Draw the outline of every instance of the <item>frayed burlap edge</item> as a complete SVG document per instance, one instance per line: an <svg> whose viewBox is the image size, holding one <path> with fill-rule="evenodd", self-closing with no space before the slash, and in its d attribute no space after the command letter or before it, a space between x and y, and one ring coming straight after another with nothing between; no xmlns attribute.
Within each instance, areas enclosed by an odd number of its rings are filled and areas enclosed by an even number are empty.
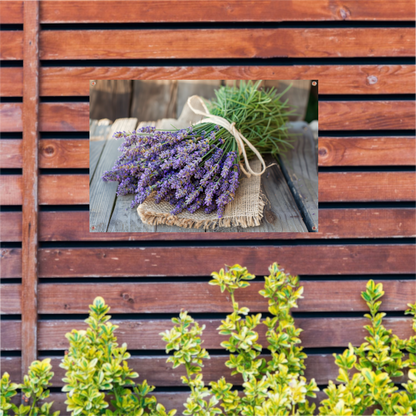
<svg viewBox="0 0 416 416"><path fill-rule="evenodd" d="M222 227L227 228L239 226L243 228L258 226L260 226L263 215L264 207L266 204L264 194L260 193L258 202L259 206L259 215L248 215L233 217L221 218L202 220L198 221L190 218L179 218L175 215L163 213L157 213L145 210L139 206L137 210L142 222L151 225L157 225L178 226L182 228L195 228L214 229L217 227Z"/></svg>

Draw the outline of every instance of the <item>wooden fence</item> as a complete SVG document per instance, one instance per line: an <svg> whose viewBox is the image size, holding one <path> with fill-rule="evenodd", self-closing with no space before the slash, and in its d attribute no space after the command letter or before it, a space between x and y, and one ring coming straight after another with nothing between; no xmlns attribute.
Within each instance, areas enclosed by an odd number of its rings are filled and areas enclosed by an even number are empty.
<svg viewBox="0 0 416 416"><path fill-rule="evenodd" d="M206 370L206 382L222 375L224 359L215 329L219 321L230 309L224 298L206 284L210 273L228 264L240 263L261 278L241 297L253 311L267 311L266 304L256 294L269 265L276 260L289 272L300 274L306 291L296 316L309 357L307 377L315 377L322 387L337 376L331 352L362 341L365 305L359 295L369 277L384 283L386 294L382 309L389 314L385 324L404 337L411 333L410 321L402 315L407 303L415 300L415 129L414 0L356 0L304 0L282 1L265 0L189 1L58 1L1 1L1 140L1 279L1 332L2 368L18 382L35 356L53 357L55 375L53 391L56 409L65 409L59 360L67 346L64 334L73 328L81 328L86 311L95 296L102 295L111 306L121 342L127 342L134 355L130 365L157 387L158 397L167 407L180 406L184 399L179 373L166 364L159 332L169 327L169 319L183 307L207 324L205 346L213 352ZM88 225L88 96L90 79L319 79L319 118L319 233L240 234L192 233L164 234L90 233Z"/></svg>

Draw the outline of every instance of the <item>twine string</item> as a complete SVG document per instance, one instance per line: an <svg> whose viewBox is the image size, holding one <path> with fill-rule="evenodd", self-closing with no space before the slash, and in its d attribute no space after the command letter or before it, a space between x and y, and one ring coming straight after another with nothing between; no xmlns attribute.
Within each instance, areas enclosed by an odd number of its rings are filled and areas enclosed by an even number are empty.
<svg viewBox="0 0 416 416"><path fill-rule="evenodd" d="M187 103L191 110L196 114L204 116L205 118L197 123L198 124L206 122L210 122L219 125L227 130L234 136L238 146L239 155L243 155L246 169L240 161L240 168L247 177L251 177L251 175L260 176L264 173L267 168L274 165L273 164L266 167L265 162L261 155L258 151L238 130L235 126L235 122L231 123L223 117L210 114L203 100L198 95L194 95L188 98ZM245 148L246 144L253 152L262 164L263 168L260 173L253 171L249 163ZM197 110L191 103L193 99L198 99L204 110L205 111Z"/></svg>

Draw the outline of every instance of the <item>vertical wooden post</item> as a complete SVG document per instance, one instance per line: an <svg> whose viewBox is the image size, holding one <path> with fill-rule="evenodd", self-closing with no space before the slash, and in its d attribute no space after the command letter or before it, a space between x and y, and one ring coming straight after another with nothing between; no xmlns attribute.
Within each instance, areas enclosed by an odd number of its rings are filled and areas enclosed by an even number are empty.
<svg viewBox="0 0 416 416"><path fill-rule="evenodd" d="M23 173L22 258L22 374L26 373L29 365L37 356L37 288L38 224L38 139L39 83L39 0L24 0L24 18L23 79L24 83L23 92Z"/></svg>

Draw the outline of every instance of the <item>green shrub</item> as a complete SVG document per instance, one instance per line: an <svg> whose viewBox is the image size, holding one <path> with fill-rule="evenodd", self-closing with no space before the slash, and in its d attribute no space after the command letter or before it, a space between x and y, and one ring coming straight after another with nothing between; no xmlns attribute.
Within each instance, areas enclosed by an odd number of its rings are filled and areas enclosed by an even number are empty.
<svg viewBox="0 0 416 416"><path fill-rule="evenodd" d="M302 297L303 287L299 287L299 278L283 272L275 262L269 269L261 295L268 300L268 307L271 317L262 320L261 314L249 315L250 310L235 301L235 291L250 286L249 281L256 277L239 265L212 274L210 284L219 286L222 293L228 291L233 310L218 328L220 334L229 338L220 344L230 353L226 365L233 375L240 374L243 381L242 391L237 390L223 378L205 387L202 374L203 362L210 356L202 346L201 337L205 328L194 321L187 312L181 312L179 318L172 318L174 327L161 333L168 353L174 352L167 360L176 368L183 365L187 373L181 380L191 389L183 414L191 416L269 416L312 415L316 409L315 404L309 402L308 397L316 397L317 386L314 379L307 381L304 376L306 354L302 350L299 337L302 330L295 326L291 311ZM319 415L361 415L371 410L373 415L416 415L416 335L402 341L381 323L385 314L379 312L383 290L382 284L370 280L362 296L371 313L364 315L371 321L365 327L369 335L360 347L349 346L342 354L334 354L336 364L339 368L338 385L331 381L324 391L327 397L320 404ZM63 391L67 392L67 406L72 415L111 416L173 416L177 410L168 411L152 397L147 396L154 389L145 381L137 386L133 380L139 376L128 367L127 361L130 357L126 344L119 346L114 333L117 327L110 322L109 309L102 298L97 297L90 309L86 330L74 330L66 335L70 345L60 366L66 370ZM9 375L5 372L0 381L0 415L58 416L59 412L51 413L52 403L40 403L49 397L50 380L53 376L49 359L33 362L22 384L11 383ZM267 361L260 355L264 347L259 344L257 328L266 324L266 338L270 356ZM10 401L21 389L25 403L18 407ZM403 376L406 370L409 382L402 384L403 389L398 388L394 378ZM416 333L416 305L409 305L410 309L405 312L413 315L413 328Z"/></svg>

